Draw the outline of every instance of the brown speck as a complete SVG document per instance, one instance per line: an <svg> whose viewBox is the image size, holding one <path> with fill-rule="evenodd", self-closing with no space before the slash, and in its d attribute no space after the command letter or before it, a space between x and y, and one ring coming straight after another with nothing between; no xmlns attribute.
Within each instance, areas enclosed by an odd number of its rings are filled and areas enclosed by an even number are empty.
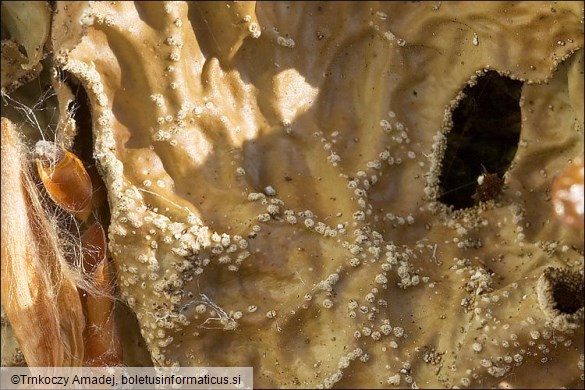
<svg viewBox="0 0 585 390"><path fill-rule="evenodd" d="M478 179L478 186L474 198L477 201L486 201L497 198L501 192L504 183L504 179L500 178L498 174L485 172Z"/></svg>

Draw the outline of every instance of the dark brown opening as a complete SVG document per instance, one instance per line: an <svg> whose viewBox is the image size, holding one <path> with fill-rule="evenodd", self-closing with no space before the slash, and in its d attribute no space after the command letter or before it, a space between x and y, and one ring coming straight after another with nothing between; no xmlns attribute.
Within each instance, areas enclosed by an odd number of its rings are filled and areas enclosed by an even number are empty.
<svg viewBox="0 0 585 390"><path fill-rule="evenodd" d="M577 283L560 283L560 281L555 281L553 287L553 297L555 304L555 308L564 314L573 314L584 306L583 285L579 285L577 280L574 281Z"/></svg>
<svg viewBox="0 0 585 390"><path fill-rule="evenodd" d="M515 155L518 145L521 127L521 111L519 102L523 83L501 75L494 71L490 71L478 78L476 85L465 87L463 91L465 96L454 110L452 116L453 126L447 135L447 148L443 160L440 178L440 201L457 209L472 207L477 201L476 193L478 188L478 178L483 172L494 173L501 178L509 167ZM499 188L492 193L499 194Z"/></svg>
<svg viewBox="0 0 585 390"><path fill-rule="evenodd" d="M75 100L69 104L68 109L76 123L77 131L73 144L72 151L88 166L92 166L95 164L93 160L93 142L92 119L92 114L88 95L82 84L78 81L76 77L65 71L63 73L63 81L68 85L75 97Z"/></svg>

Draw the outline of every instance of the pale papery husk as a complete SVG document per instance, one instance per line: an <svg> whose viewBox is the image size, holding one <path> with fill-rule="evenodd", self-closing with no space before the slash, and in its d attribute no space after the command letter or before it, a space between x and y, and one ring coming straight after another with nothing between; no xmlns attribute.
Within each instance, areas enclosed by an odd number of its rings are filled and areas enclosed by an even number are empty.
<svg viewBox="0 0 585 390"><path fill-rule="evenodd" d="M84 318L76 287L65 271L63 255L53 221L49 220L38 197L38 192L29 172L29 167L26 158L26 150L11 122L2 117L2 219L1 223L2 239L2 304L29 367L43 367L80 366L82 361L84 352L82 332L84 328Z"/></svg>
<svg viewBox="0 0 585 390"><path fill-rule="evenodd" d="M575 327L560 332L539 305L535 287L550 266L577 271L583 268L583 238L554 217L549 195L552 177L583 149L583 9L579 3L436 2L404 3L158 3L57 3L51 32L56 64L79 80L88 94L92 115L96 158L107 185L112 217L108 236L122 296L135 313L154 365L213 366L254 366L256 387L306 387L455 386L570 387L583 385L583 324L578 318ZM489 69L525 81L521 96L522 126L519 148L507 174L501 198L453 213L437 201L439 175L453 108L457 105L461 90ZM385 150L399 163L390 164L379 155ZM386 134L380 120L390 121L395 129Z"/></svg>

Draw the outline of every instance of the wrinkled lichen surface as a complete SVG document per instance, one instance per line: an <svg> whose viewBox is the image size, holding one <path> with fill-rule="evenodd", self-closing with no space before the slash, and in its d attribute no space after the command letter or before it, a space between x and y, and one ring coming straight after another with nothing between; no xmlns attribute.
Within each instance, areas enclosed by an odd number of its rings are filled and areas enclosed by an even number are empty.
<svg viewBox="0 0 585 390"><path fill-rule="evenodd" d="M51 42L55 65L80 82L89 97L95 157L108 188L111 216L109 236L121 296L137 316L141 333L155 365L208 366L254 366L255 387L412 387L493 386L538 387L583 386L583 307L555 305L553 288L538 287L542 275L554 286L568 284L563 291L583 291L583 236L555 218L549 195L552 178L583 151L583 7L581 3L424 2L414 3L294 3L57 2L53 12ZM522 82L520 140L499 197L454 211L438 201L447 138L452 125L451 112L463 98L461 91L489 70ZM550 305L572 316L571 326L560 326Z"/></svg>

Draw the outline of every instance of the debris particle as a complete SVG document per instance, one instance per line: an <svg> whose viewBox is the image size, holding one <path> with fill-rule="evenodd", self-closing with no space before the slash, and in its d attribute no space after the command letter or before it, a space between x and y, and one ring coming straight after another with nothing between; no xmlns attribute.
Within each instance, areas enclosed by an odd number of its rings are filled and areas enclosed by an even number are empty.
<svg viewBox="0 0 585 390"><path fill-rule="evenodd" d="M474 46L478 46L479 44L479 38L478 34L474 32L473 34L473 38L472 42Z"/></svg>
<svg viewBox="0 0 585 390"><path fill-rule="evenodd" d="M276 194L276 190L271 186L267 186L266 188L265 186L264 193L268 196L275 196Z"/></svg>

